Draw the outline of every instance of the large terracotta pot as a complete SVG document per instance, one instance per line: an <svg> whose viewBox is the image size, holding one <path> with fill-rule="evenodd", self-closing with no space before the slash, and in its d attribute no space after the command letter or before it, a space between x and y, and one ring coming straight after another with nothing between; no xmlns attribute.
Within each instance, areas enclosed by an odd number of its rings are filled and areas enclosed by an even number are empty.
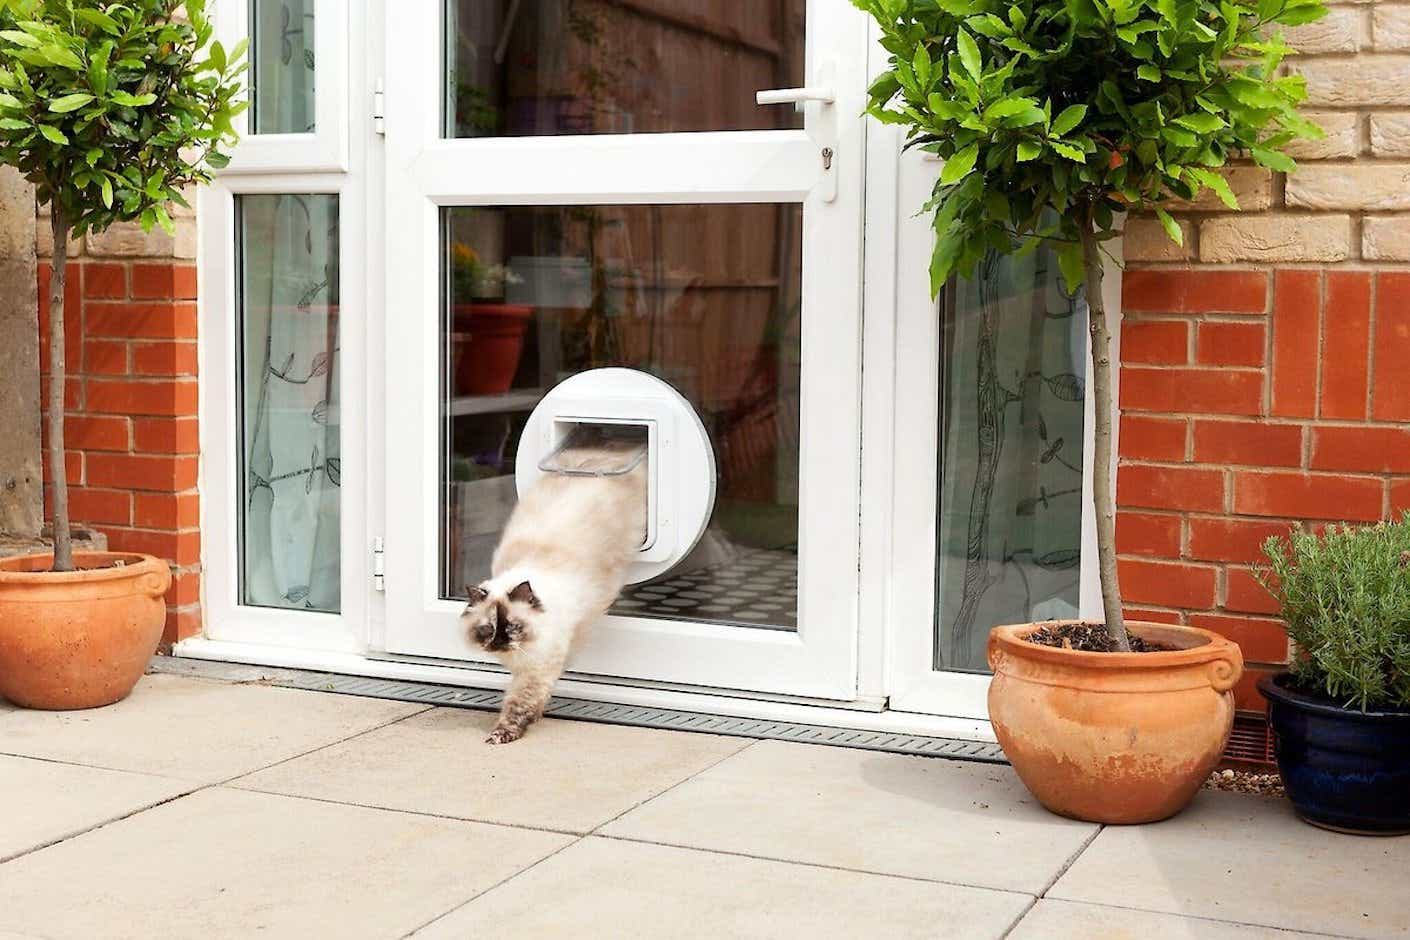
<svg viewBox="0 0 1410 940"><path fill-rule="evenodd" d="M75 553L75 572L51 573L52 555L30 555L0 559L0 696L26 708L71 709L98 707L125 698L143 674L160 639L165 621L164 595L172 581L167 563L146 554Z"/></svg>
<svg viewBox="0 0 1410 940"><path fill-rule="evenodd" d="M1129 632L1173 650L1147 653L1093 653L1027 643L1025 638L1042 624L996 626L989 635L988 660L995 674L988 693L988 709L997 738L1022 781L1047 809L1064 816L1101 823L1142 823L1168 818L1184 807L1218 763L1231 730L1235 707L1232 689L1243 670L1239 646L1208 630L1143 622L1127 622Z"/></svg>
<svg viewBox="0 0 1410 940"><path fill-rule="evenodd" d="M470 396L503 394L510 390L522 356L526 331L535 311L532 306L488 303L476 303L455 306L455 341L457 345L457 358L454 369L456 394Z"/></svg>

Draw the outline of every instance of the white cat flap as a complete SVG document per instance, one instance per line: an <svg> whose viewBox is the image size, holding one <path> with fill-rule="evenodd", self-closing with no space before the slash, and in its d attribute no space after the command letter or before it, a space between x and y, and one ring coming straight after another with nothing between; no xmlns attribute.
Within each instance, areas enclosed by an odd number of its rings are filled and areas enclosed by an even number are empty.
<svg viewBox="0 0 1410 940"><path fill-rule="evenodd" d="M516 488L521 496L543 473L607 475L630 472L645 461L647 474L647 532L627 579L628 583L645 582L670 570L691 552L705 531L712 514L716 493L716 460L706 429L690 403L667 383L647 373L623 368L604 368L576 374L552 389L532 412L522 435L516 459ZM567 452L588 447L602 455L591 470L578 469L572 461L562 459Z"/></svg>

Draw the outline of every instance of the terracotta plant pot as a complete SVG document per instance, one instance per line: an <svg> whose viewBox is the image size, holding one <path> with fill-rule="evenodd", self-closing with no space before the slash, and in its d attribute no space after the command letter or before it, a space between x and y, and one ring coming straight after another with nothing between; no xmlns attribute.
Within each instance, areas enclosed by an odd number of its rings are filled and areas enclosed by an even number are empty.
<svg viewBox="0 0 1410 940"><path fill-rule="evenodd" d="M1210 631L1155 623L1127 622L1128 631L1171 651L1120 654L1077 651L1032 644L1024 638L1044 624L1001 625L991 630L987 657L995 674L988 693L988 709L997 738L1023 783L1046 808L1060 815L1095 822L1121 824L1151 822L1172 816L1185 806L1218 763L1231 730L1235 707L1232 689L1244 669L1239 646Z"/></svg>
<svg viewBox="0 0 1410 940"><path fill-rule="evenodd" d="M504 304L477 303L455 306L455 335L458 352L454 370L456 395L471 396L502 394L510 390L523 352L525 335L534 311L532 306Z"/></svg>
<svg viewBox="0 0 1410 940"><path fill-rule="evenodd" d="M0 695L21 706L44 709L79 709L107 705L126 697L143 674L160 639L165 621L164 595L172 581L167 563L146 554L75 553L74 560L80 571L51 573L52 555L29 555L0 559Z"/></svg>

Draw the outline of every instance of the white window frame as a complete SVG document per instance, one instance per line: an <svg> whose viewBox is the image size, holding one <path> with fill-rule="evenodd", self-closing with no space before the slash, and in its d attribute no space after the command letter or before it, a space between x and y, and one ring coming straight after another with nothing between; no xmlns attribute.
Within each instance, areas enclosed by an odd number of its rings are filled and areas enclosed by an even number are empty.
<svg viewBox="0 0 1410 940"><path fill-rule="evenodd" d="M917 151L901 153L902 133L891 128L890 161L869 168L873 186L889 174L894 181L894 235L869 240L869 248L884 251L889 242L894 253L894 345L888 349L894 378L892 423L886 431L890 445L891 486L880 485L868 499L889 502L889 545L873 546L873 556L888 553L888 588L884 601L889 631L885 680L891 709L986 721L989 674L934 670L939 479L940 349L940 310L929 291L928 271L933 240L930 217L915 212L930 196L938 171L938 161ZM1084 618L1102 618L1092 495L1094 405L1090 393L1084 401L1081 557L1079 580L1079 615ZM1102 289L1112 336L1112 361L1119 364L1121 267L1107 260ZM1113 395L1113 449L1117 447L1119 408ZM1105 243L1112 257L1121 258L1121 239ZM869 297L880 301L881 286Z"/></svg>
<svg viewBox="0 0 1410 940"><path fill-rule="evenodd" d="M359 4L341 0L314 0L315 128L313 133L250 134L248 108L232 122L241 140L222 176L281 172L345 172L349 170L349 64L351 44L355 22L360 25ZM246 0L222 0L215 11L216 35L227 49L249 38L250 3ZM244 78L247 87L254 78L253 60Z"/></svg>
<svg viewBox="0 0 1410 940"><path fill-rule="evenodd" d="M364 4L316 0L316 134L243 136L232 152L231 165L217 173L215 182L198 190L198 306L200 473L204 636L185 643L217 643L334 655L365 652L369 622L378 614L371 590L370 519L378 506L373 499L382 474L370 474L378 458L369 409L376 405L367 388L382 374L366 348L369 318L378 314L366 300L381 282L370 262L380 263L381 240L368 235L369 116L349 108L351 100L370 100L371 72L349 82L347 50L355 37L366 37ZM340 451L344 469L339 488L341 539L340 612L334 613L245 605L240 596L239 514L245 490L240 475L238 338L240 322L235 198L255 194L333 194L339 197L339 313ZM230 45L247 35L248 3L225 0L217 13L218 34Z"/></svg>

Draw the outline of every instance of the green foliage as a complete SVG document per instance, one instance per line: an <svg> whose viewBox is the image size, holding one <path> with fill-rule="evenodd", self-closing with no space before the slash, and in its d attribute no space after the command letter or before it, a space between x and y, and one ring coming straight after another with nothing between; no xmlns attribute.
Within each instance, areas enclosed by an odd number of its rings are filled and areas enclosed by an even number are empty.
<svg viewBox="0 0 1410 940"><path fill-rule="evenodd" d="M0 162L15 166L36 185L38 199L57 204L76 235L105 229L114 222L139 220L148 231L156 224L172 232L169 203L185 204L179 190L190 184L209 181L211 171L229 163L220 146L236 140L231 121L247 104L236 101L244 68L244 43L228 51L214 41L203 0L127 0L0 0ZM186 21L173 18L184 6Z"/></svg>
<svg viewBox="0 0 1410 940"><path fill-rule="evenodd" d="M1288 634L1295 645L1291 668L1300 688L1364 710L1387 706L1410 707L1410 517L1409 513L1399 522L1385 522L1369 527L1332 526L1321 536L1301 532L1267 541L1263 548L1272 565L1257 574L1264 585L1279 599Z"/></svg>
<svg viewBox="0 0 1410 940"><path fill-rule="evenodd" d="M890 66L870 86L868 112L880 121L907 126L910 145L943 157L944 167L926 211L933 211L937 239L931 272L933 292L954 272L968 275L988 250L1006 253L1048 237L1056 242L1063 273L1072 288L1084 278L1079 236L1084 229L1102 240L1115 236L1114 221L1125 211L1154 210L1173 240L1180 241L1180 229L1159 205L1172 196L1189 200L1207 186L1233 209L1237 202L1217 169L1241 153L1274 170L1290 171L1295 164L1280 149L1294 137L1319 137L1322 132L1295 112L1306 93L1301 76L1279 76L1280 62L1290 51L1279 36L1265 38L1267 27L1311 22L1326 13L1319 0L852 0L881 24Z"/></svg>

